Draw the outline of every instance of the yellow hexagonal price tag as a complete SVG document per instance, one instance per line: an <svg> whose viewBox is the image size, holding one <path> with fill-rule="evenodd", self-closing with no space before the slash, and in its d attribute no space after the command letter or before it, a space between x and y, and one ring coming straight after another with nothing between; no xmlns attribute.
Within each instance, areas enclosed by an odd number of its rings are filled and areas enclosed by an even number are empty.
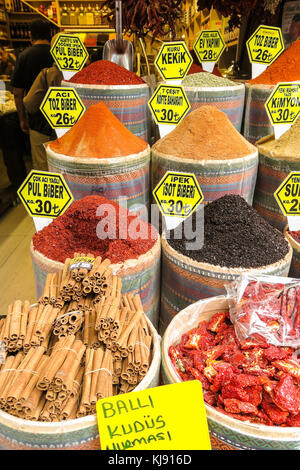
<svg viewBox="0 0 300 470"><path fill-rule="evenodd" d="M182 86L163 85L161 83L149 101L148 105L157 124L169 124L178 125L190 109L190 104Z"/></svg>
<svg viewBox="0 0 300 470"><path fill-rule="evenodd" d="M262 64L269 65L281 54L284 49L284 44L281 29L277 27L275 27L260 25L248 40L246 44L250 61L252 63L258 63Z"/></svg>
<svg viewBox="0 0 300 470"><path fill-rule="evenodd" d="M52 47L50 51L58 67L62 71L67 71L76 72L80 71L83 67L88 57L87 51L84 45L79 36L67 34L59 34Z"/></svg>
<svg viewBox="0 0 300 470"><path fill-rule="evenodd" d="M289 216L300 216L300 172L292 171L275 192L274 195L284 215Z"/></svg>
<svg viewBox="0 0 300 470"><path fill-rule="evenodd" d="M190 54L186 45L183 41L176 41L174 42L164 43L161 47L156 57L155 61L155 65L157 69L160 73L164 80L182 80L186 75L193 61L192 57Z"/></svg>
<svg viewBox="0 0 300 470"><path fill-rule="evenodd" d="M85 111L85 107L81 101L75 89L67 87L50 87L40 107L41 111L53 129L71 127L75 124Z"/></svg>
<svg viewBox="0 0 300 470"><path fill-rule="evenodd" d="M32 170L18 190L18 194L29 215L33 217L37 217L56 218L62 214L73 200L73 197L62 175L61 174Z"/></svg>
<svg viewBox="0 0 300 470"><path fill-rule="evenodd" d="M168 171L153 191L153 195L163 215L167 216L182 217L186 217L192 214L197 207L204 199L201 189L194 174Z"/></svg>
<svg viewBox="0 0 300 470"><path fill-rule="evenodd" d="M193 48L198 58L201 63L206 62L217 62L219 59L225 48L225 43L219 31L217 30L204 30L200 32L200 33L195 43L194 44Z"/></svg>
<svg viewBox="0 0 300 470"><path fill-rule="evenodd" d="M299 114L300 110L300 84L296 83L278 83L276 87L271 94L265 104L266 111L273 125L280 124L292 124L297 118Z"/></svg>

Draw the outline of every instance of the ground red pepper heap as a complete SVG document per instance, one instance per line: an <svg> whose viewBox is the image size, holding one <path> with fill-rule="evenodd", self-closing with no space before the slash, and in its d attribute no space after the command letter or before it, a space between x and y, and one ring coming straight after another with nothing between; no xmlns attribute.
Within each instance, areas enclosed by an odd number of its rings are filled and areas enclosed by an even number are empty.
<svg viewBox="0 0 300 470"><path fill-rule="evenodd" d="M288 231L288 234L298 243L300 243L300 231Z"/></svg>
<svg viewBox="0 0 300 470"><path fill-rule="evenodd" d="M136 216L114 202L100 196L87 196L81 200L73 202L66 212L33 236L33 248L52 260L63 262L69 257L73 257L74 252L90 253L95 256L101 256L103 260L109 258L112 264L123 262L129 259L135 259L150 250L155 243L158 237L156 230L149 224L137 219ZM101 239L97 237L97 232L103 225L103 231L108 232L110 238ZM110 205L109 214L107 210L101 216L96 214L97 209L104 205ZM135 232L140 234L135 240ZM116 217L111 217L115 210ZM109 222L106 216L110 217Z"/></svg>
<svg viewBox="0 0 300 470"><path fill-rule="evenodd" d="M272 426L300 426L300 362L296 357L294 349L287 347L277 347L266 343L247 340L239 343L227 312L219 312L214 315L209 322L205 321L200 322L199 326L183 335L180 345L169 347L169 355L173 364L181 378L185 380L201 380L205 402L218 410L234 418L244 421Z"/></svg>
<svg viewBox="0 0 300 470"><path fill-rule="evenodd" d="M145 84L144 80L139 77L134 73L112 62L105 60L101 60L92 63L75 74L68 82L83 84L110 85L124 85Z"/></svg>

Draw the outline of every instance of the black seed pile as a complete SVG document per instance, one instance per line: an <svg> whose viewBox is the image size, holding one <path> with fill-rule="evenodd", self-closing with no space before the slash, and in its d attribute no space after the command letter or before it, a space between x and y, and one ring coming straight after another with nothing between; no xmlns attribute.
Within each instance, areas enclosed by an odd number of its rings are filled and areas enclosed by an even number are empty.
<svg viewBox="0 0 300 470"><path fill-rule="evenodd" d="M227 195L207 205L204 209L204 244L201 250L185 250L186 242L192 243L183 236L181 240L174 239L174 231L170 232L169 244L178 252L194 260L224 267L237 268L255 268L275 263L283 259L289 250L288 244L282 233L273 227L266 221L240 196ZM196 226L196 217L195 213L191 217L194 231Z"/></svg>

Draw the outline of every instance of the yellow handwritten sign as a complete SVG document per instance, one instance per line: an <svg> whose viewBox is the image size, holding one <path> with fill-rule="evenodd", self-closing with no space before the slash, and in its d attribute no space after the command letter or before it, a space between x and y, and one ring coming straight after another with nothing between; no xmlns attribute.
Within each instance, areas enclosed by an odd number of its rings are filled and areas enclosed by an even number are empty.
<svg viewBox="0 0 300 470"><path fill-rule="evenodd" d="M70 268L70 270L83 268L81 269L86 269L90 270L95 260L95 258L94 257L84 256L79 256L72 259L71 258L69 270Z"/></svg>
<svg viewBox="0 0 300 470"><path fill-rule="evenodd" d="M153 195L163 215L167 216L184 217L190 216L198 206L204 199L201 189L194 174L168 171L157 185L153 191Z"/></svg>
<svg viewBox="0 0 300 470"><path fill-rule="evenodd" d="M50 51L58 67L62 71L70 71L75 72L80 71L88 58L88 54L86 49L84 45L79 36L60 33L52 46L51 51Z"/></svg>
<svg viewBox="0 0 300 470"><path fill-rule="evenodd" d="M18 191L18 194L21 200L30 216L37 217L56 218L64 212L73 200L73 197L62 175L61 174L32 170L26 178Z"/></svg>
<svg viewBox="0 0 300 470"><path fill-rule="evenodd" d="M148 105L157 124L165 124L178 125L190 109L190 104L182 86L163 85L161 83L149 101Z"/></svg>
<svg viewBox="0 0 300 470"><path fill-rule="evenodd" d="M281 29L277 27L275 27L260 25L255 31L246 43L247 48L249 57L251 63L258 63L262 64L269 65L281 54L284 49L284 44Z"/></svg>
<svg viewBox="0 0 300 470"><path fill-rule="evenodd" d="M296 83L290 83L292 82L285 83L279 82L269 97L265 104L265 108L270 119L273 125L282 124L292 124L297 118L300 112L300 85Z"/></svg>
<svg viewBox="0 0 300 470"><path fill-rule="evenodd" d="M52 128L56 129L61 128L70 128L75 124L85 111L85 107L74 88L64 87L50 87L47 92L42 103L41 104L40 109L43 114Z"/></svg>
<svg viewBox="0 0 300 470"><path fill-rule="evenodd" d="M193 61L192 57L190 54L186 45L183 41L173 41L175 42L164 43L161 47L156 57L155 62L156 67L160 73L164 80L182 80L186 75Z"/></svg>
<svg viewBox="0 0 300 470"><path fill-rule="evenodd" d="M211 449L201 384L198 380L163 386L125 394L99 400L96 405L101 447L104 450L123 450L127 449L144 450L207 450Z"/></svg>

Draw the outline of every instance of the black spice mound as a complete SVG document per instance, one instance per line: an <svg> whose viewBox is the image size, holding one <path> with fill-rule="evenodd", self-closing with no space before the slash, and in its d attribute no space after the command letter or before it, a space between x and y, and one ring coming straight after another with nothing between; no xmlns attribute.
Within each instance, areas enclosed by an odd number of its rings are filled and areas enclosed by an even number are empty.
<svg viewBox="0 0 300 470"><path fill-rule="evenodd" d="M266 221L240 196L227 195L211 203L204 208L204 246L199 250L186 250L184 246L192 241L184 239L184 229L182 241L174 239L174 231L170 232L169 243L173 249L194 260L224 267L237 268L255 268L275 263L283 259L288 252L289 246L282 233L273 227ZM193 231L196 226L196 214L192 213Z"/></svg>

